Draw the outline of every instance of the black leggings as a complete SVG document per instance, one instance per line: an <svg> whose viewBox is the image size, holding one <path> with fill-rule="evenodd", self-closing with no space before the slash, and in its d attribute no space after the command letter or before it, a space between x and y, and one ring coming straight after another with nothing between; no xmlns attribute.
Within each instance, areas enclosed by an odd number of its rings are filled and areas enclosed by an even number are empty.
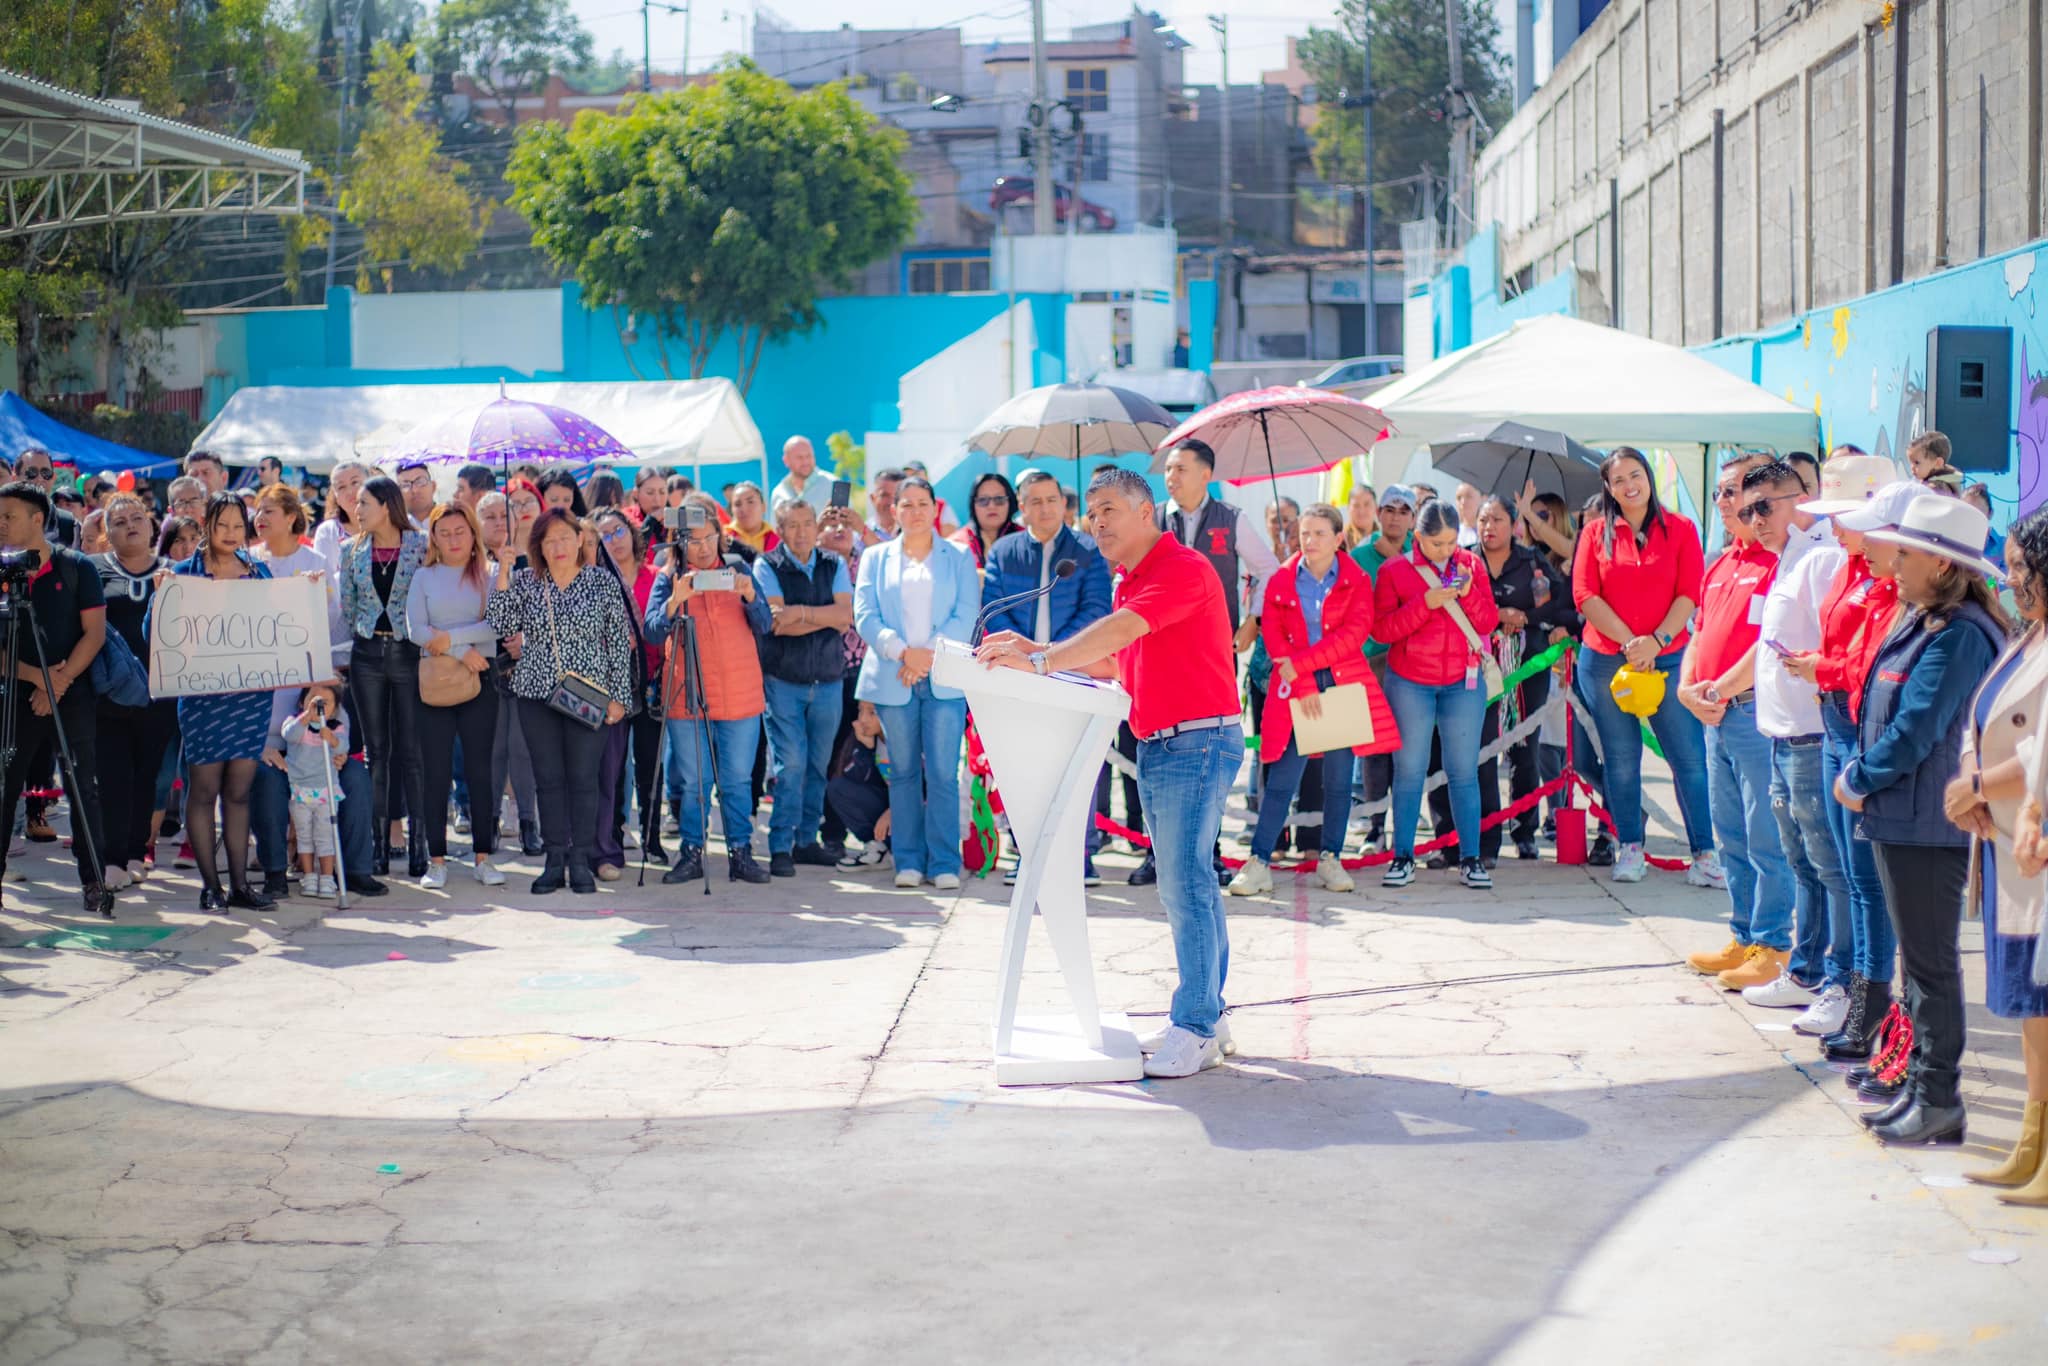
<svg viewBox="0 0 2048 1366"><path fill-rule="evenodd" d="M419 733L418 648L409 642L384 637L355 639L349 686L363 724L371 781L371 799L374 848L385 848L394 807L402 802L409 816L409 844L415 849L423 849L424 816L428 813ZM444 795L441 819L445 822L446 801Z"/></svg>
<svg viewBox="0 0 2048 1366"><path fill-rule="evenodd" d="M1965 1001L1958 938L1969 865L1968 847L1906 845L1872 841L1871 846L1899 947L1903 1002L1915 1029L1908 1083L1922 1104L1949 1108L1960 1104L1960 1066L1965 1040Z"/></svg>
<svg viewBox="0 0 2048 1366"><path fill-rule="evenodd" d="M549 866L586 867L597 819L597 774L606 739L604 728L593 730L561 714L542 701L522 698L518 702L521 728L532 756L540 821Z"/></svg>
<svg viewBox="0 0 2048 1366"><path fill-rule="evenodd" d="M221 804L230 884L235 890L247 890L247 859L250 836L250 795L259 761L253 758L189 765L187 772L187 819L189 836L203 883L211 890L219 891L215 820L215 802Z"/></svg>
<svg viewBox="0 0 2048 1366"><path fill-rule="evenodd" d="M656 779L662 756L666 731L665 721L659 715L651 716L643 712L628 720L637 803L635 818L643 836L643 843L658 843L661 835ZM617 806L622 827L626 816L622 781ZM653 824L649 830L650 812Z"/></svg>
<svg viewBox="0 0 2048 1366"><path fill-rule="evenodd" d="M426 850L432 859L447 857L447 819L453 779L453 751L458 736L462 744L464 776L472 797L470 805L473 851L480 856L495 852L500 803L493 788L493 753L500 700L494 687L486 680L476 697L450 708L420 705L424 798L413 828L424 827Z"/></svg>
<svg viewBox="0 0 2048 1366"><path fill-rule="evenodd" d="M104 861L113 866L142 860L150 848L149 826L155 807L156 783L165 752L177 734L176 702L167 699L139 709L99 703L97 726L99 751L104 757L99 777L105 838Z"/></svg>

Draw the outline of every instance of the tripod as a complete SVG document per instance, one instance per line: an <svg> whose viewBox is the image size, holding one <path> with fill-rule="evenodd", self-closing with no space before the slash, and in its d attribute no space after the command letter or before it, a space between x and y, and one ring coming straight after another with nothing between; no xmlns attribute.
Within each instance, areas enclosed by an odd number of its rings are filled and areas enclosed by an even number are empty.
<svg viewBox="0 0 2048 1366"><path fill-rule="evenodd" d="M40 625L21 597L17 585L0 584L0 622L4 622L4 656L7 662L6 675L0 684L0 776L11 771L17 752L17 687L20 681L14 672L19 656L20 622L26 617L34 640L44 696L49 699L56 740L56 753L71 801L73 839L82 842L92 874L87 887L96 893L88 907L106 919L113 919L114 895L106 889L104 865L91 830L91 816L88 803L96 801L96 793L88 794L78 780L71 750L46 657L46 642Z"/></svg>
<svg viewBox="0 0 2048 1366"><path fill-rule="evenodd" d="M708 846L711 783L716 772L716 753L710 728L701 662L696 635L697 622L685 609L679 615L681 628L679 651L682 658L682 698L685 714L695 711L703 753L699 783L700 828ZM704 894L710 896L712 889L709 862L700 852L699 860L704 870ZM731 835L727 832L729 849Z"/></svg>

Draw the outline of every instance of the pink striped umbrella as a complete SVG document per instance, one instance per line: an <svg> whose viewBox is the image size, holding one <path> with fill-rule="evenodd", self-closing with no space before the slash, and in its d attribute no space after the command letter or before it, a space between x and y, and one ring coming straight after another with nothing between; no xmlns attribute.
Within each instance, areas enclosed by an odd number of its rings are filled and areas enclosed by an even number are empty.
<svg viewBox="0 0 2048 1366"><path fill-rule="evenodd" d="M1316 473L1369 451L1373 444L1394 432L1383 412L1360 401L1327 390L1298 386L1277 386L1233 394L1192 415L1166 436L1156 449L1153 471L1163 470L1166 454L1176 446L1199 440L1213 453L1215 477L1231 484L1246 484L1263 475Z"/></svg>

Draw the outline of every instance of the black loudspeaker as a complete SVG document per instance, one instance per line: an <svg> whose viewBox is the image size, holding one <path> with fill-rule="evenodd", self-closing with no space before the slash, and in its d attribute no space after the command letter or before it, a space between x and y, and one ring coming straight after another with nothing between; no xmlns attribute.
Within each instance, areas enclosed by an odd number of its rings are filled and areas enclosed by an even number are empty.
<svg viewBox="0 0 2048 1366"><path fill-rule="evenodd" d="M2012 333L2009 327L1940 326L1928 330L1926 429L1942 431L1952 443L1951 463L1959 470L1999 474L2010 469L2014 424L2011 383L2012 363Z"/></svg>

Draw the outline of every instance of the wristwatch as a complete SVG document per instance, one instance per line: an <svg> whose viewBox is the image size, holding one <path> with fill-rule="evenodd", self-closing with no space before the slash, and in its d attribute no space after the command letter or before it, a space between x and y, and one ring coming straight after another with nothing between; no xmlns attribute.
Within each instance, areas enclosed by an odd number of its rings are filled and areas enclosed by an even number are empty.
<svg viewBox="0 0 2048 1366"><path fill-rule="evenodd" d="M1042 650L1029 653L1027 659L1034 672L1040 675L1045 675L1049 672L1048 665L1048 652Z"/></svg>
<svg viewBox="0 0 2048 1366"><path fill-rule="evenodd" d="M1674 637L1661 630L1652 633L1652 638L1656 641L1660 649L1668 648Z"/></svg>

